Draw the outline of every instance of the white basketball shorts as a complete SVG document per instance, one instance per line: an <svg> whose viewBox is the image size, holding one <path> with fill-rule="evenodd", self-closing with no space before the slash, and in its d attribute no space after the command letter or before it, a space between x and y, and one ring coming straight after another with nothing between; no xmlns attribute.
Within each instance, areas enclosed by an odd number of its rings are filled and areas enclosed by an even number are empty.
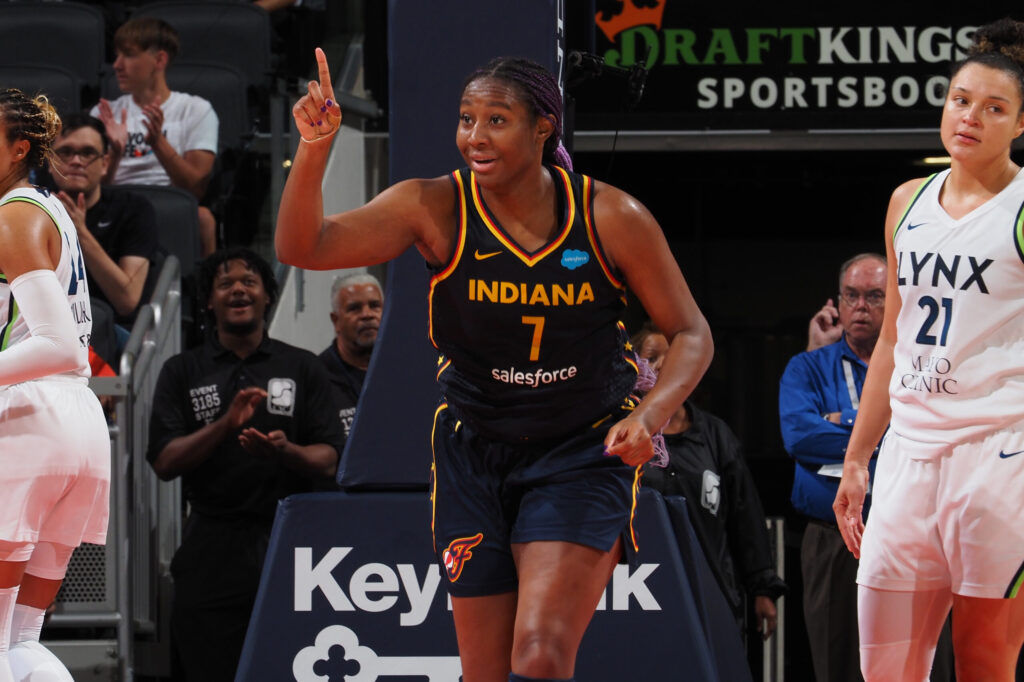
<svg viewBox="0 0 1024 682"><path fill-rule="evenodd" d="M0 540L12 542L50 542L73 546L86 542L100 544L105 542L109 513L110 441L108 428L98 399L83 381L68 378L51 377L0 388Z"/></svg>
<svg viewBox="0 0 1024 682"><path fill-rule="evenodd" d="M949 589L953 594L983 598L1006 598L1018 596L1024 574L1024 423L974 441L953 445L917 443L889 431L878 457L870 512L863 540L857 583L880 590L907 591Z"/></svg>

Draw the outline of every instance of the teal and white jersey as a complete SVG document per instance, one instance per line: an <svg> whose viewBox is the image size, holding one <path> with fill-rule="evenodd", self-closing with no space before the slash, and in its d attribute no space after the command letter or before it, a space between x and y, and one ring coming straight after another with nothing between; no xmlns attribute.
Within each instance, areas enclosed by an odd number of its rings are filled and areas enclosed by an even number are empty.
<svg viewBox="0 0 1024 682"><path fill-rule="evenodd" d="M897 321L898 338L895 350L895 369L890 385L893 430L907 438L922 442L961 443L1024 421L1024 206L1024 170L995 197L955 221L939 203L940 191L949 174L948 170L929 177L917 191L894 233L894 249L902 307Z"/></svg>
<svg viewBox="0 0 1024 682"><path fill-rule="evenodd" d="M59 199L44 188L38 187L14 188L0 199L0 205L16 202L23 202L31 204L46 212L53 222L61 237L61 248L59 262L55 270L58 281L67 293L69 312L73 317L77 328L80 355L77 367L61 375L88 378L91 374L88 358L88 349L92 327L90 302L83 260L75 226ZM31 336L18 303L14 298L6 275L0 274L0 352L13 346Z"/></svg>

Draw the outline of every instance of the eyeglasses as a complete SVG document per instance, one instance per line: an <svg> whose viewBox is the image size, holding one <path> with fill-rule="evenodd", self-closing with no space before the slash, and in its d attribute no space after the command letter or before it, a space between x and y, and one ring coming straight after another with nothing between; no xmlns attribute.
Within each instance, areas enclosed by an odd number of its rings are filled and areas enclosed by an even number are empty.
<svg viewBox="0 0 1024 682"><path fill-rule="evenodd" d="M91 147L76 148L70 147L64 147L53 150L56 155L62 162L67 163L71 162L76 156L79 157L84 165L89 165L101 156L103 152Z"/></svg>
<svg viewBox="0 0 1024 682"><path fill-rule="evenodd" d="M851 307L855 306L862 297L869 307L875 308L884 306L885 300L885 293L878 291L873 291L863 294L852 290L839 293L839 299L847 305Z"/></svg>

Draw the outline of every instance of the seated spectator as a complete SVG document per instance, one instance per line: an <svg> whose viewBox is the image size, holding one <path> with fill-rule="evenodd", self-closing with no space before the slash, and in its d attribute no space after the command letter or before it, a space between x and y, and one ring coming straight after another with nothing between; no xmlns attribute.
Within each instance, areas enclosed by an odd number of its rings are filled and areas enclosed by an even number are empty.
<svg viewBox="0 0 1024 682"><path fill-rule="evenodd" d="M335 331L335 339L319 356L327 367L339 400L339 416L343 425L346 441L349 435L373 348L376 341L381 320L383 303L382 287L376 277L367 273L356 273L335 278L331 292L332 311L330 315Z"/></svg>
<svg viewBox="0 0 1024 682"><path fill-rule="evenodd" d="M109 303L114 313L114 320L123 330L130 327L143 300L144 287L157 254L158 244L154 211L146 198L115 187L102 187L101 181L110 163L109 143L103 124L96 118L82 114L72 114L64 120L62 129L54 145L55 158L51 166L52 181L76 228L85 263L90 297ZM117 346L123 347L125 338ZM108 358L113 365L116 358Z"/></svg>
<svg viewBox="0 0 1024 682"><path fill-rule="evenodd" d="M767 640L777 628L776 600L786 592L786 585L776 574L762 505L751 474L744 461L739 441L723 420L701 410L688 400L677 410L663 430L669 461L666 469L645 465L642 484L666 495L679 495L685 498L690 520L709 565L738 622L742 627L745 607L744 597L751 600L756 618L755 629ZM646 360L656 372L668 349L668 339L652 326L646 325L631 341L639 357Z"/></svg>
<svg viewBox="0 0 1024 682"><path fill-rule="evenodd" d="M126 22L117 31L114 38L116 55L114 70L123 95L112 102L102 99L90 112L103 121L112 145L112 154L105 180L113 184L138 184L171 185L184 189L202 199L215 164L218 139L218 118L211 104L201 97L170 90L166 80L166 71L178 50L178 33L165 21L150 17L139 17ZM216 249L216 220L208 208L200 206L199 214L201 247L205 256Z"/></svg>
<svg viewBox="0 0 1024 682"><path fill-rule="evenodd" d="M166 481L181 476L190 513L171 566L175 587L170 619L172 646L182 667L181 680L234 680L279 499L313 489L318 483L334 484L342 429L332 402L331 388L322 364L314 354L267 337L265 316L276 298L278 288L269 264L246 248L215 252L203 262L199 275L200 296L215 325L203 345L170 358L161 369L153 397L147 458L158 477Z"/></svg>

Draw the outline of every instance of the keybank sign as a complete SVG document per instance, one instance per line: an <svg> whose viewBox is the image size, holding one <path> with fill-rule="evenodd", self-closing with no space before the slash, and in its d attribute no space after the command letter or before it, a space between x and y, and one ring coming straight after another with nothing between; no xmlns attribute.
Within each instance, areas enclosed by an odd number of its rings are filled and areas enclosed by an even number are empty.
<svg viewBox="0 0 1024 682"><path fill-rule="evenodd" d="M318 595L325 600L335 612L387 613L397 615L399 626L412 627L421 625L434 608L451 610L451 602L441 584L441 575L437 563L421 564L403 563L389 564L378 562L359 563L360 555L353 547L333 547L320 556L315 555L312 547L295 547L294 552L294 612L311 612ZM627 611L631 609L642 611L660 611L661 607L647 582L659 568L658 563L645 563L632 570L626 565L618 565L597 610Z"/></svg>
<svg viewBox="0 0 1024 682"><path fill-rule="evenodd" d="M439 682L459 681L458 650L444 576L430 548L430 497L424 492L338 493L296 495L281 501L237 679L241 682L274 680L369 682L398 675ZM724 651L719 668L735 659L745 661L734 620L703 559L685 515L685 503L669 505L651 490L639 491L635 528L640 541L639 565L617 565L582 643L577 661L578 679L673 679L678 660L686 660L693 679L743 680L743 676L715 674L711 656ZM608 657L608 651L620 651L623 631L635 636L628 655ZM678 655L669 660L662 655L667 645ZM716 622L729 626L720 639Z"/></svg>

